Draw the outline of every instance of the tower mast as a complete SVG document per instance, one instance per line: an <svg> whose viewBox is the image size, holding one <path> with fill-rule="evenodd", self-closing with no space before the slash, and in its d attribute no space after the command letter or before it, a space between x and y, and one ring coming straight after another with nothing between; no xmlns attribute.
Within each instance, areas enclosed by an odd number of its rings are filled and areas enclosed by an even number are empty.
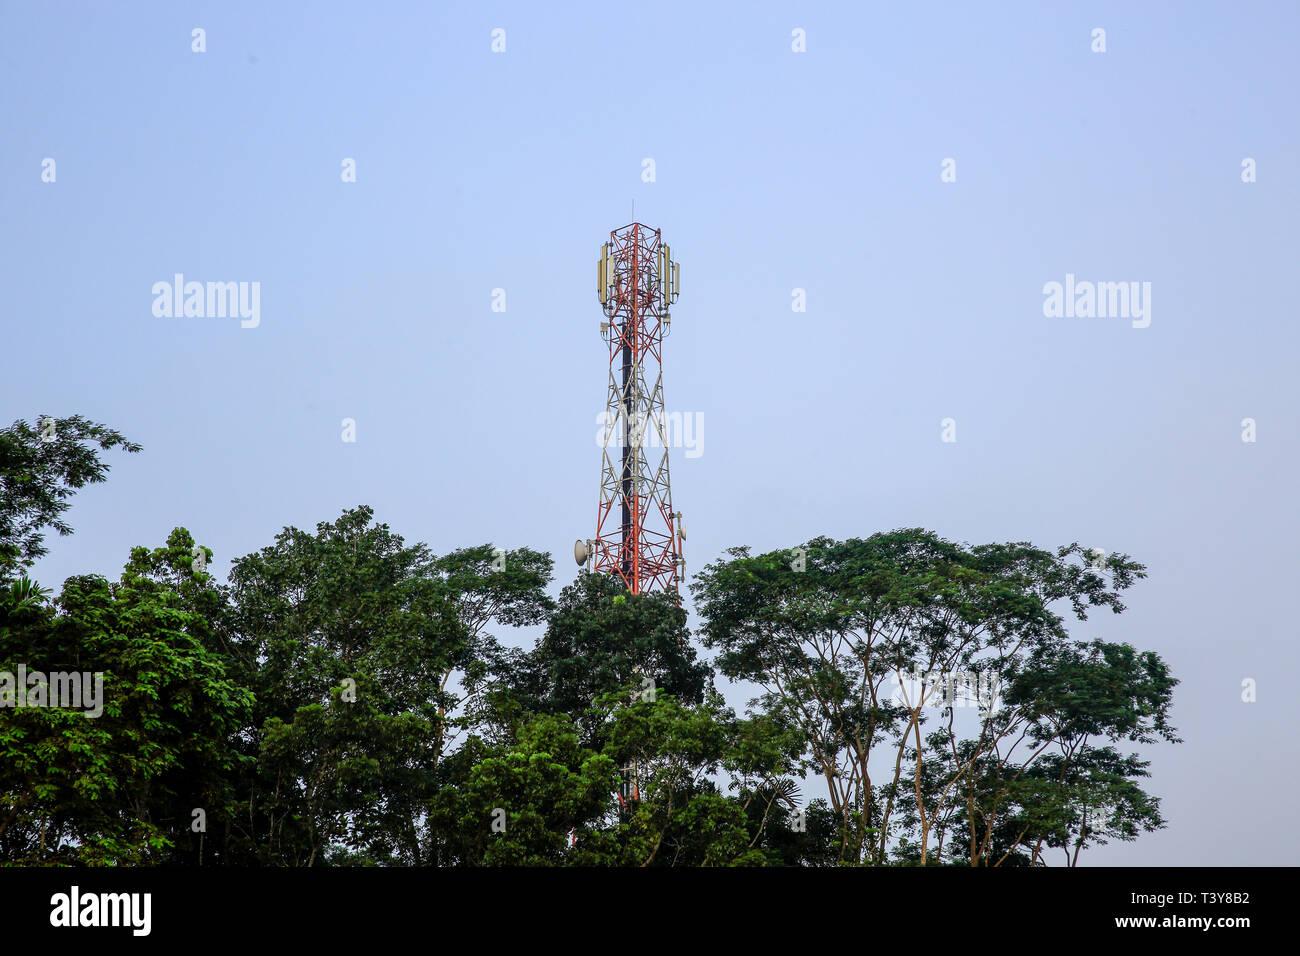
<svg viewBox="0 0 1300 956"><path fill-rule="evenodd" d="M601 323L601 333L609 348L610 362L605 427L602 438L602 474L595 539L575 545L575 556L582 565L590 559L593 571L618 575L634 595L659 590L679 598L679 585L683 572L681 514L673 511L669 471L669 438L663 398L662 345L671 323L669 308L680 292L680 269L659 231L635 222L612 231L598 261L598 296L607 320Z"/></svg>

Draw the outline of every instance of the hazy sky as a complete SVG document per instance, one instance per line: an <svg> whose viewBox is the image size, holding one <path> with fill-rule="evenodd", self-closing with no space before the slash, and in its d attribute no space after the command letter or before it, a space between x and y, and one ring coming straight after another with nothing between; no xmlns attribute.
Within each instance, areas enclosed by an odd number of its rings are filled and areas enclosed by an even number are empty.
<svg viewBox="0 0 1300 956"><path fill-rule="evenodd" d="M1125 552L1150 566L1123 616L1096 615L1073 632L1159 651L1179 679L1173 720L1186 743L1152 748L1151 791L1163 798L1167 830L1084 855L1091 864L1296 864L1300 839L1284 817L1295 793L1297 504L1296 269L1300 215L1299 15L1296 3L1220 4L549 4L13 3L0 1L0 284L7 298L0 420L81 413L145 445L136 457L112 453L110 481L80 493L69 517L76 529L36 569L46 587L82 571L117 575L132 545L158 546L180 524L217 552L217 574L290 523L306 529L363 502L400 533L440 551L488 541L552 551L560 585L573 579L572 540L593 536L600 466L595 417L604 407L608 352L599 337L594 262L609 230L636 219L660 227L682 265L682 291L665 351L666 406L703 421L701 455L672 452L674 502L685 514L688 573L740 543L764 550L917 525L970 544L1009 539ZM260 283L260 319L155 317L153 286L179 273L188 280ZM1085 282L1150 283L1145 317L1047 317L1044 285ZM356 443L341 441L343 418L356 420ZM1241 701L1246 678L1257 680L1257 702Z"/></svg>

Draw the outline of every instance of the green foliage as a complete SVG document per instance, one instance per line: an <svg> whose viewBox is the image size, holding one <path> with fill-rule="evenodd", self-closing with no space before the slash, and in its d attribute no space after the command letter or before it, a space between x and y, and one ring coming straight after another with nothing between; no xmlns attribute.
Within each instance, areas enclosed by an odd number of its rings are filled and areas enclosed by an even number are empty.
<svg viewBox="0 0 1300 956"><path fill-rule="evenodd" d="M609 802L614 769L612 760L581 747L571 722L565 715L539 715L522 724L513 744L486 750L474 764L466 768L459 787L443 789L431 803L431 820L440 831L460 837L445 849L441 862L474 865L561 865L570 852L570 832L600 815Z"/></svg>
<svg viewBox="0 0 1300 956"><path fill-rule="evenodd" d="M105 480L109 467L99 459L95 446L104 451L119 446L131 453L141 449L114 430L76 415L62 420L41 415L35 427L20 419L0 432L0 583L48 552L43 543L45 530L51 527L61 535L70 535L72 528L61 518L69 507L72 491Z"/></svg>
<svg viewBox="0 0 1300 956"><path fill-rule="evenodd" d="M597 698L630 684L639 690L643 684L692 704L702 701L709 676L708 666L698 662L686 623L686 611L663 594L628 595L622 582L611 576L583 573L562 592L558 605L549 616L546 632L532 652L515 662L504 676L508 688L506 706L531 712L564 713L574 720L585 744L597 745L601 731L599 714L590 709Z"/></svg>
<svg viewBox="0 0 1300 956"><path fill-rule="evenodd" d="M693 586L704 621L705 645L719 651L718 666L725 675L760 685L755 711L800 733L800 769L823 777L838 821L839 859L846 863L936 862L947 857L979 866L1019 860L1041 864L1043 848L1071 844L1076 850L1108 835L1126 839L1161 825L1157 801L1142 794L1134 781L1144 765L1135 758L1110 759L1088 741L1096 736L1149 744L1158 738L1177 741L1167 720L1175 682L1158 656L1123 645L1071 642L1059 604L1083 621L1092 607L1123 611L1119 595L1146 571L1123 555L1110 555L1101 569L1078 562L1085 554L1076 543L1052 553L1021 543L963 547L916 528L841 542L820 538L808 543L799 562L783 551L753 557L743 548L706 567ZM896 692L907 676L931 672L980 672L1002 687L1004 707L984 711L965 737L955 725L952 705L942 711L926 698L909 699Z"/></svg>
<svg viewBox="0 0 1300 956"><path fill-rule="evenodd" d="M821 866L868 864L993 866L1074 865L1085 848L1163 827L1159 802L1141 788L1149 764L1127 748L1178 739L1168 721L1175 681L1163 659L1123 643L1071 640L1065 616L1085 620L1092 609L1124 610L1120 597L1146 570L1120 554L1095 567L1076 543L1049 553L1024 543L961 546L919 529L805 545L801 560L739 548L706 567L693 584L714 666L698 659L681 605L662 595L630 595L615 577L582 573L552 602L550 555L481 544L436 556L423 544L410 545L361 506L308 532L286 527L270 545L236 560L224 586L204 571L211 552L178 527L160 549L134 548L118 581L88 574L68 578L56 600L25 574L50 527L63 534L70 492L106 475L95 448L139 450L115 432L77 417L34 428L20 421L0 435L0 672L102 672L102 716L49 706L0 710L0 863L58 865ZM997 680L1001 707L963 711L897 692L913 671L978 671ZM742 718L714 690L713 672L757 684L760 693ZM545 623L545 634L527 651L504 646L491 630ZM800 792L811 774L828 796L807 801Z"/></svg>
<svg viewBox="0 0 1300 956"><path fill-rule="evenodd" d="M227 746L252 698L228 678L224 663L194 635L207 629L176 589L158 582L159 577L185 578L197 587L202 585L190 570L190 535L179 528L161 550L135 549L118 583L90 575L68 578L55 606L14 599L12 590L0 606L0 671L102 672L102 715L92 718L79 711L49 707L15 709L0 718L0 859L38 864L77 863L137 863L162 861L176 844L178 831L188 830L192 808L218 805L226 795L226 780L238 762Z"/></svg>
<svg viewBox="0 0 1300 956"><path fill-rule="evenodd" d="M251 736L256 743L256 777L242 782L248 818L232 822L240 858L285 865L314 865L336 855L354 861L413 864L430 861L436 844L425 820L425 806L441 787L438 769L492 663L504 658L503 650L484 628L493 622L517 625L537 622L550 604L543 591L551 569L550 558L526 549L502 554L503 568L492 567L497 554L487 545L435 558L423 544L408 546L364 507L344 512L337 522L319 524L315 536L288 527L272 546L234 562L227 626L258 699Z"/></svg>

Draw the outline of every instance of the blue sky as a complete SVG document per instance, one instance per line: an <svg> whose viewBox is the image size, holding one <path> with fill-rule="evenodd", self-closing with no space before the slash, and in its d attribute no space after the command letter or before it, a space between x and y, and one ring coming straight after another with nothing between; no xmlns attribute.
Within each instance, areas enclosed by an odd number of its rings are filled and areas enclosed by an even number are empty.
<svg viewBox="0 0 1300 956"><path fill-rule="evenodd" d="M702 455L673 451L674 504L686 514L688 573L740 543L764 550L915 525L970 543L1012 539L1124 551L1151 568L1121 617L1095 616L1074 631L1160 652L1179 677L1174 720L1186 744L1153 748L1150 789L1163 798L1168 830L1091 853L1091 864L1296 864L1299 838L1276 814L1295 787L1296 559L1297 505L1296 271L1300 193L1296 4L656 4L636 9L608 4L93 4L0 2L0 279L8 299L0 419L83 413L144 444L142 455L113 457L110 481L82 492L36 576L49 587L78 572L117 573L133 544L157 545L179 524L217 552L217 573L289 524L307 528L364 502L397 531L441 551L487 541L552 551L560 585L573 579L572 540L592 536L601 460L594 439L607 378L593 270L601 242L632 217L660 228L682 264L682 291L665 351L666 407L704 420ZM187 280L260 282L260 321L153 316L153 283ZM1043 286L1076 279L1151 283L1151 320L1045 317ZM341 442L341 419L356 419L357 442ZM957 442L941 442L942 419L955 419ZM206 30L206 53L191 52L193 28ZM1241 702L1245 678L1257 680L1257 702ZM341 182L343 159L356 160L356 183ZM506 52L492 53L492 29L505 29ZM806 312L792 312L792 289L806 290ZM1255 159L1257 182L1242 183L1244 158ZM1106 29L1106 52L1091 51L1095 27ZM506 312L491 311L494 288L506 290ZM1255 419L1256 441L1242 442L1242 419ZM791 51L794 29L806 31L806 53ZM944 159L955 160L956 182L940 181ZM42 182L43 159L55 159L56 181Z"/></svg>

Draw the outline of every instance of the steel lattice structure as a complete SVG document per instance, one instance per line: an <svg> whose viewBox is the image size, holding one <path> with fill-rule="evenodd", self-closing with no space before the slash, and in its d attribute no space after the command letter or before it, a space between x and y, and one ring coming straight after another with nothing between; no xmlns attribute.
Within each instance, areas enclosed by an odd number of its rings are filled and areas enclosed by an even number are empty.
<svg viewBox="0 0 1300 956"><path fill-rule="evenodd" d="M681 515L673 511L669 470L669 443L663 393L662 346L670 325L669 307L679 293L680 270L657 230L636 222L612 231L598 262L598 295L607 319L600 326L610 354L608 393L602 445L602 474L595 540L590 541L591 570L619 575L633 594L659 590L679 597L679 582L683 574Z"/></svg>

